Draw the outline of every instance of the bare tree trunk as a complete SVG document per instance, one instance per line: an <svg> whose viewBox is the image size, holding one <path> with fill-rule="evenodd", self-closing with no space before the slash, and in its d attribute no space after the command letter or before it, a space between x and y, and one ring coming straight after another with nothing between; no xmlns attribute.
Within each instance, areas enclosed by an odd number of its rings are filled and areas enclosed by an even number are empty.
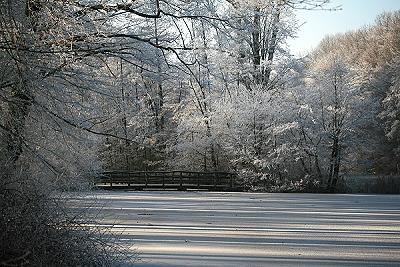
<svg viewBox="0 0 400 267"><path fill-rule="evenodd" d="M279 1L274 8L274 12L272 22L268 23L266 18L263 18L264 26L261 25L262 21L261 14L262 10L258 7L254 9L253 25L251 46L252 52L252 58L254 71L253 76L254 82L263 86L264 89L266 89L269 83L272 69L271 70L271 65L273 61L276 49L278 43L279 21L280 23L281 7L282 5ZM261 66L262 60L267 60L268 66Z"/></svg>
<svg viewBox="0 0 400 267"><path fill-rule="evenodd" d="M272 70L271 66L274 58L274 56L278 41L278 37L277 39L279 29L280 13L280 8L279 3L276 9L276 13L273 20L272 26L273 28L270 42L268 46L268 57L267 59L268 65L264 75L263 76L263 80L264 88L268 88L267 87L270 81L271 72Z"/></svg>
<svg viewBox="0 0 400 267"><path fill-rule="evenodd" d="M6 153L5 158L11 171L15 168L18 160L23 152L24 142L25 123L30 111L33 100L31 89L29 84L27 62L26 56L23 52L11 47L12 46L18 47L26 45L28 41L26 36L21 36L21 32L28 32L28 26L26 20L29 15L34 11L31 1L11 1L7 3L3 3L4 6L0 6L3 17L2 25L6 26L2 33L6 43L10 44L10 49L5 51L9 59L13 64L13 75L10 79L12 86L7 97L7 108L4 109L4 124L1 128L5 133Z"/></svg>
<svg viewBox="0 0 400 267"><path fill-rule="evenodd" d="M340 103L338 88L338 76L335 72L333 83L334 89L334 101L335 107L332 124L333 126L333 141L331 151L331 159L329 173L328 185L330 192L334 192L338 181L340 168L340 141L341 125L339 113Z"/></svg>
<svg viewBox="0 0 400 267"><path fill-rule="evenodd" d="M318 155L314 155L314 159L316 160L314 160L317 173L317 176L320 182L324 181L323 180L323 177L322 172L320 167L319 158L318 160Z"/></svg>
<svg viewBox="0 0 400 267"><path fill-rule="evenodd" d="M210 149L210 153L212 166L214 171L217 170L218 166L216 157L215 146L214 142L211 140ZM207 136L211 139L212 137L211 129L210 125L208 121L206 121L206 126Z"/></svg>
<svg viewBox="0 0 400 267"><path fill-rule="evenodd" d="M333 192L337 183L339 175L340 165L340 154L339 139L335 136L332 146L331 151L330 166L329 171L328 186L329 190Z"/></svg>
<svg viewBox="0 0 400 267"><path fill-rule="evenodd" d="M256 7L254 11L253 23L252 38L252 55L254 71L253 76L255 83L257 84L260 82L261 78L261 45L260 41L261 35L261 27L260 8Z"/></svg>
<svg viewBox="0 0 400 267"><path fill-rule="evenodd" d="M209 94L211 91L210 76L210 72L208 66L207 45L206 34L205 29L203 21L201 24L201 28L202 32L201 32L203 44L204 45L203 62L206 67L206 72L204 76L206 76L207 81L207 85L202 85L201 90L202 100L204 104L204 109L206 116L205 120L206 126L206 135L209 137L210 141L210 149L209 147L210 152L211 162L213 170L217 170L218 164L217 165L215 146L214 142L212 139L212 134L211 130L210 119L207 113L210 109L211 108L206 106L206 100L205 87L207 87ZM202 71L199 71L199 75L201 75Z"/></svg>
<svg viewBox="0 0 400 267"><path fill-rule="evenodd" d="M28 90L24 88L25 86L21 84L16 86L12 91L11 100L8 104L8 108L7 113L5 117L5 126L8 131L6 135L7 151L8 156L7 157L10 161L12 166L14 166L18 160L23 151L25 121L30 112L30 108L32 103L32 98Z"/></svg>
<svg viewBox="0 0 400 267"><path fill-rule="evenodd" d="M157 70L159 75L157 83L157 99L156 104L157 116L156 121L157 119L157 131L159 132L163 130L164 128L164 113L163 115L164 98L163 85L161 79L162 77L161 62L157 56ZM157 19L154 19L154 26L155 42L157 46L159 43L157 23Z"/></svg>
<svg viewBox="0 0 400 267"><path fill-rule="evenodd" d="M121 94L123 115L122 119L123 129L125 140L125 144L123 154L124 152L125 165L126 163L125 169L129 171L130 166L129 161L129 149L130 143L128 140L127 118L126 109L127 109L126 96L124 85L123 70L123 63L121 58L120 63L120 80Z"/></svg>

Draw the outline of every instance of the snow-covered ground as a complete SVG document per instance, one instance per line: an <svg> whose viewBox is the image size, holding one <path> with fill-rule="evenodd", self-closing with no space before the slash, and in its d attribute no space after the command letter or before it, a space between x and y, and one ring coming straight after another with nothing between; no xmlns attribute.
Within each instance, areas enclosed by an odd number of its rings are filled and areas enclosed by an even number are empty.
<svg viewBox="0 0 400 267"><path fill-rule="evenodd" d="M133 266L400 266L400 195L333 195L311 194L262 194L240 193L190 192L115 192L96 193L104 207L103 213L107 216L103 224L114 223L116 231L122 231L121 242L134 245L143 260Z"/></svg>

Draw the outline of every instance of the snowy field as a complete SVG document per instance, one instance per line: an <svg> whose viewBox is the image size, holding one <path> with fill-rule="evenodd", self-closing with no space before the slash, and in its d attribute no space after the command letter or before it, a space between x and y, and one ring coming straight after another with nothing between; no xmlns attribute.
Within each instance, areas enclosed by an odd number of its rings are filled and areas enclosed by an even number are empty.
<svg viewBox="0 0 400 267"><path fill-rule="evenodd" d="M400 266L400 195L332 195L310 194L261 194L239 193L191 192L117 192L96 193L104 207L103 213L107 216L104 224L115 223L115 231L122 231L121 242L134 245L140 254L141 260L133 266L327 266Z"/></svg>

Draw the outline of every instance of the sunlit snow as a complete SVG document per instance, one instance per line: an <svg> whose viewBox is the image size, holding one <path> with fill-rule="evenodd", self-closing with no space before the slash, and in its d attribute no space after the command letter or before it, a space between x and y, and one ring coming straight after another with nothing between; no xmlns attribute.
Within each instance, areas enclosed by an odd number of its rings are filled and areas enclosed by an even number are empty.
<svg viewBox="0 0 400 267"><path fill-rule="evenodd" d="M122 232L119 240L124 244L129 245L133 244L142 260L133 266L400 266L400 195L332 195L310 194L263 194L196 192L109 192L96 195L104 206L103 213L107 217L101 224L114 226L114 230Z"/></svg>

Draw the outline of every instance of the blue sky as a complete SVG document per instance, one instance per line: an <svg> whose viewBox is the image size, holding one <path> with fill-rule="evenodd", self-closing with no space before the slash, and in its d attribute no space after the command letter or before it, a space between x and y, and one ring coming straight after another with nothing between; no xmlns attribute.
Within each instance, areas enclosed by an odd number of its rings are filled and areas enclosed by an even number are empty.
<svg viewBox="0 0 400 267"><path fill-rule="evenodd" d="M312 49L315 48L325 35L348 31L360 28L365 25L373 24L376 16L386 11L400 10L400 0L331 0L330 6L341 6L341 10L333 11L311 11L301 10L295 11L300 24L305 23L300 29L297 35L299 37L288 41L292 54L297 55L304 55Z"/></svg>

